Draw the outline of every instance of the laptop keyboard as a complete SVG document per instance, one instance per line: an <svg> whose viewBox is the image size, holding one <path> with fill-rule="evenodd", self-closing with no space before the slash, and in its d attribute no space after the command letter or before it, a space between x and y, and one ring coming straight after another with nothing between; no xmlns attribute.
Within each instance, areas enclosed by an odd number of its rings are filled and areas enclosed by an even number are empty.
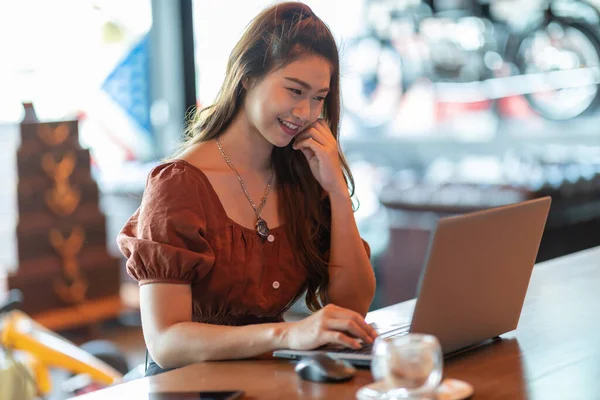
<svg viewBox="0 0 600 400"><path fill-rule="evenodd" d="M339 353L362 354L369 355L372 351L373 344L365 344L359 349L355 349L344 347L337 345L326 345L319 349L325 351ZM406 324L380 334L379 337L384 338L389 338L402 336L408 334L410 324Z"/></svg>
<svg viewBox="0 0 600 400"><path fill-rule="evenodd" d="M372 350L373 344L368 344L364 345L359 349L354 349L345 347L335 350L335 353L341 353L362 354L371 354Z"/></svg>

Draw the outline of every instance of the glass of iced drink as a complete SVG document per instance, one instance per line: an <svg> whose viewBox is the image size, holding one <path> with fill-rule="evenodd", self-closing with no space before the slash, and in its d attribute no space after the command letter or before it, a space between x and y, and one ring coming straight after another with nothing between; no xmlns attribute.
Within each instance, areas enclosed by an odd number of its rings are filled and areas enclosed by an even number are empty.
<svg viewBox="0 0 600 400"><path fill-rule="evenodd" d="M385 381L386 393L379 398L390 399L435 399L435 391L442 380L443 360L440 344L434 336L422 334L408 334L403 336L388 338L377 338L373 348L373 356L371 366L372 375L375 381Z"/></svg>

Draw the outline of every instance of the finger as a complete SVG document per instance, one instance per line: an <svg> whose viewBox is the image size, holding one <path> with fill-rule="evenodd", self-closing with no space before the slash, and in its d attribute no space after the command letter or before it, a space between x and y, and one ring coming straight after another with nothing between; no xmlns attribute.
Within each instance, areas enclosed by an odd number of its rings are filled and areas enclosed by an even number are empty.
<svg viewBox="0 0 600 400"><path fill-rule="evenodd" d="M325 151L325 147L322 145L318 143L313 139L309 137L301 140L296 143L294 143L293 148L296 150L308 149L312 150L315 154L322 153Z"/></svg>
<svg viewBox="0 0 600 400"><path fill-rule="evenodd" d="M324 333L324 337L327 342L333 344L338 344L347 347L355 349L360 349L362 346L358 339L354 339L343 333L339 331L327 331Z"/></svg>
<svg viewBox="0 0 600 400"><path fill-rule="evenodd" d="M354 321L367 335L375 339L378 335L374 328L369 325L366 322L360 314L354 311L340 307L335 306L330 312L332 317L340 319L350 319Z"/></svg>
<svg viewBox="0 0 600 400"><path fill-rule="evenodd" d="M297 136L295 140L296 142L310 138L311 138L318 143L322 145L327 145L328 141L323 137L323 134L313 127L311 127L302 133Z"/></svg>
<svg viewBox="0 0 600 400"><path fill-rule="evenodd" d="M304 146L298 146L294 144L293 148L302 152L307 161L311 162L316 155L316 151L310 148L310 145L306 142ZM315 142L311 139L309 138L304 141L311 142Z"/></svg>
<svg viewBox="0 0 600 400"><path fill-rule="evenodd" d="M360 314L352 312L351 320L356 324L366 337L370 338L372 342L372 340L373 340L378 336L376 331L369 325L366 323Z"/></svg>
<svg viewBox="0 0 600 400"><path fill-rule="evenodd" d="M320 117L315 124L322 133L327 140L332 143L337 143L337 140L333 134L330 127L328 122Z"/></svg>
<svg viewBox="0 0 600 400"><path fill-rule="evenodd" d="M318 120L317 118L316 124L323 128L324 131L331 133L331 130L329 124L325 119L321 118L319 118Z"/></svg>
<svg viewBox="0 0 600 400"><path fill-rule="evenodd" d="M311 161L314 156L315 158L315 152L309 149L300 149L300 150L308 161Z"/></svg>
<svg viewBox="0 0 600 400"><path fill-rule="evenodd" d="M329 143L327 142L335 141L335 139L331 133L329 128L327 124L319 121L321 120L317 120L309 125L301 132L295 138L305 138L309 136L313 136L315 137L322 138L322 142Z"/></svg>
<svg viewBox="0 0 600 400"><path fill-rule="evenodd" d="M327 320L327 328L331 330L335 330L350 333L353 337L362 339L366 343L372 343L373 339L370 335L370 333L363 329L353 320L333 319Z"/></svg>
<svg viewBox="0 0 600 400"><path fill-rule="evenodd" d="M307 132L310 132L313 137L319 138L319 141L323 144L327 143L332 144L336 143L335 139L332 134L329 127L326 123L321 122L318 119L315 123L314 122L308 130L307 128Z"/></svg>
<svg viewBox="0 0 600 400"><path fill-rule="evenodd" d="M294 139L294 143L297 143L301 141L312 137L310 133L310 132L312 128L310 128L297 135Z"/></svg>
<svg viewBox="0 0 600 400"><path fill-rule="evenodd" d="M379 334L376 329L375 329L369 324L366 325L370 328L371 337L374 339L376 339L379 335Z"/></svg>

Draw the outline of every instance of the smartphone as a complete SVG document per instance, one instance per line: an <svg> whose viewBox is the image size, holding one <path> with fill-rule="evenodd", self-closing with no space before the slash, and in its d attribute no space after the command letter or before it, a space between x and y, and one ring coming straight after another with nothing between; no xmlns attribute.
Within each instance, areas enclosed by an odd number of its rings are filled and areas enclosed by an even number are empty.
<svg viewBox="0 0 600 400"><path fill-rule="evenodd" d="M153 393L149 393L149 400L224 400L231 400L240 399L244 395L244 391L203 391L199 392L171 392Z"/></svg>

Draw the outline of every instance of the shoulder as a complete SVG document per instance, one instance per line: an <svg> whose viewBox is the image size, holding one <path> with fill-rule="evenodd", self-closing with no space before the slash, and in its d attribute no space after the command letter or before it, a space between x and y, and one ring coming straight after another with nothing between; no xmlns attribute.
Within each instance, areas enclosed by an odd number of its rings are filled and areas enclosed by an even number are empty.
<svg viewBox="0 0 600 400"><path fill-rule="evenodd" d="M142 201L142 205L146 207L158 207L172 210L175 209L192 207L197 208L201 206L205 208L207 200L210 204L212 195L210 184L202 170L184 160L175 159L156 166L149 173L147 179Z"/></svg>
<svg viewBox="0 0 600 400"><path fill-rule="evenodd" d="M194 168L203 172L212 170L222 164L221 155L219 152L215 142L211 140L204 142L196 143L189 146L182 152L177 157L175 161L186 163L189 167Z"/></svg>
<svg viewBox="0 0 600 400"><path fill-rule="evenodd" d="M176 185L181 189L181 185L196 185L203 182L204 175L201 170L188 162L180 159L175 159L163 163L153 168L148 175L146 186L146 190L159 187L160 188Z"/></svg>
<svg viewBox="0 0 600 400"><path fill-rule="evenodd" d="M211 170L214 157L212 149L211 142L201 142L189 146L174 158L159 165L150 171L148 178L148 183L163 183L166 181L179 181L183 180L204 182L206 178L204 171Z"/></svg>

